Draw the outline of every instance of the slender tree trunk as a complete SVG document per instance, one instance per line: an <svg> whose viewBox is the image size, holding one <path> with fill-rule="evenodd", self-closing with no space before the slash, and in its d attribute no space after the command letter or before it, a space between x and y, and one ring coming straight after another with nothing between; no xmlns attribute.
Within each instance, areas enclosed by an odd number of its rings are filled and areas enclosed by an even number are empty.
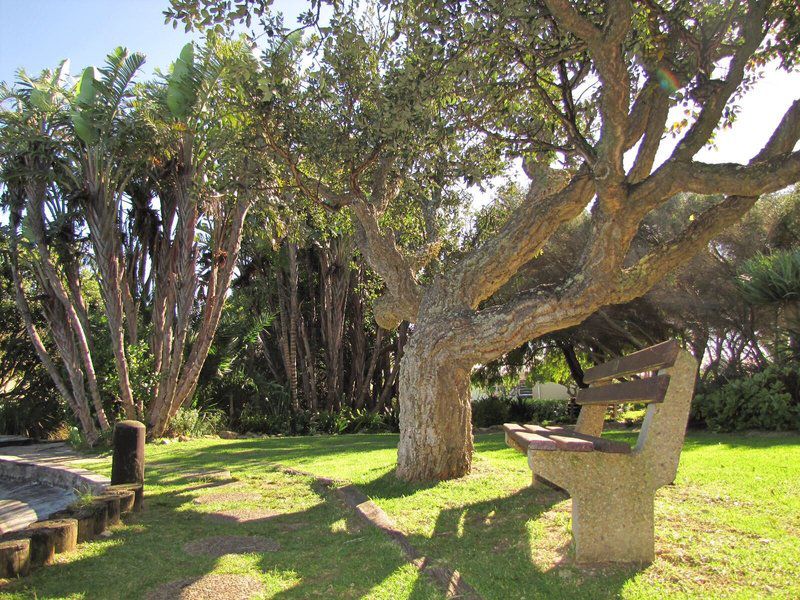
<svg viewBox="0 0 800 600"><path fill-rule="evenodd" d="M398 328L396 347L394 355L393 364L385 368L385 376L375 407L376 412L383 412L387 404L398 391L400 367L408 339L409 325L408 321L403 321Z"/></svg>
<svg viewBox="0 0 800 600"><path fill-rule="evenodd" d="M300 337L303 343L304 353L303 351L304 363L303 376L306 398L310 410L316 412L318 408L317 381L315 363L315 349L312 344L305 320L301 314L299 323L300 329Z"/></svg>
<svg viewBox="0 0 800 600"><path fill-rule="evenodd" d="M122 280L120 257L120 246L116 218L116 199L107 198L102 194L97 194L90 201L86 201L84 207L96 264L100 275L100 286L104 301L110 336L119 382L120 398L127 417L136 418L141 416L134 401L130 383L127 359L125 352L124 327L124 313L121 288Z"/></svg>
<svg viewBox="0 0 800 600"><path fill-rule="evenodd" d="M15 239L12 238L12 262L11 269L15 292L15 301L30 339L39 358L53 381L61 396L65 399L72 410L79 423L84 435L89 443L93 444L98 438L97 430L89 412L89 408L84 397L82 405L67 386L42 341L35 326L28 302L25 296L16 261L17 256Z"/></svg>
<svg viewBox="0 0 800 600"><path fill-rule="evenodd" d="M52 333L68 375L72 392L76 405L76 414L88 441L92 445L98 437L94 421L91 415L84 386L84 374L81 368L81 360L70 331L64 321L53 320Z"/></svg>
<svg viewBox="0 0 800 600"><path fill-rule="evenodd" d="M164 405L151 421L152 436L162 436L170 420L177 412L194 394L202 367L206 359L221 317L232 274L238 258L244 221L250 206L250 200L239 198L229 214L215 222L213 264L210 274L199 329L185 362L174 360L173 365L177 364L176 382L170 403ZM182 351L185 337L185 330L179 347Z"/></svg>
<svg viewBox="0 0 800 600"><path fill-rule="evenodd" d="M447 338L440 327L422 325L416 330L407 345L400 366L400 432L397 474L399 478L410 481L443 480L464 476L470 472L473 445L472 438L470 392L470 365L460 363L443 341Z"/></svg>
<svg viewBox="0 0 800 600"><path fill-rule="evenodd" d="M101 429L106 431L110 426L103 408L87 335L77 311L64 286L51 256L46 237L42 205L35 200L45 198L45 192L31 185L28 190L28 217L36 244L38 258L37 266L41 282L50 290L50 294L61 306L59 313L63 313L63 322L51 321L51 326L69 327L70 333L70 344L74 340L77 345L77 351L82 361L81 378L82 383L84 368L92 399ZM77 401L79 392L72 389Z"/></svg>
<svg viewBox="0 0 800 600"><path fill-rule="evenodd" d="M589 386L583 381L584 374L583 370L577 357L575 351L574 346L568 342L562 341L557 343L561 350L570 371L570 373L578 388L586 388Z"/></svg>
<svg viewBox="0 0 800 600"><path fill-rule="evenodd" d="M80 281L80 271L77 259L64 264L65 278L78 316L86 338L90 354L94 355L94 346L88 314L88 310L84 299L82 293Z"/></svg>
<svg viewBox="0 0 800 600"><path fill-rule="evenodd" d="M298 274L297 263L297 246L291 242L287 242L288 265L289 269L288 278L289 284L288 288L289 296L289 360L292 366L290 373L290 385L292 392L292 410L297 413L300 409L298 389L298 345L297 341L299 330Z"/></svg>
<svg viewBox="0 0 800 600"><path fill-rule="evenodd" d="M137 304L133 296L131 289L131 275L129 271L131 267L126 267L121 280L121 290L126 329L129 344L136 345L138 341ZM131 261L135 263L135 256Z"/></svg>
<svg viewBox="0 0 800 600"><path fill-rule="evenodd" d="M292 381L297 381L293 374L296 365L292 362L291 346L290 323L286 286L282 272L279 268L277 272L278 287L277 285L278 297L278 317L276 321L276 325L278 329L279 348L284 369L285 379L290 395L290 401L294 407L297 392L296 388L292 386Z"/></svg>
<svg viewBox="0 0 800 600"><path fill-rule="evenodd" d="M328 247L322 248L319 254L320 260L321 297L323 309L321 315L323 339L325 346L327 365L327 410L335 410L339 408L344 384L343 372L345 322L349 287L351 278L351 271L347 263L352 252L352 243L348 240L336 240Z"/></svg>

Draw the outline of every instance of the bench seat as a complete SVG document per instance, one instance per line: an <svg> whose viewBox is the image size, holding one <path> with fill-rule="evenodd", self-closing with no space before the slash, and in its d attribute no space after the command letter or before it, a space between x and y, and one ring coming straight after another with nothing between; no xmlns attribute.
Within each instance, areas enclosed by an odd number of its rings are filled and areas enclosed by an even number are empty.
<svg viewBox="0 0 800 600"><path fill-rule="evenodd" d="M551 451L590 452L594 451L610 453L631 454L631 448L628 444L590 435L579 433L573 430L561 427L548 427L526 424L506 423L503 427L509 444L526 455L529 449Z"/></svg>

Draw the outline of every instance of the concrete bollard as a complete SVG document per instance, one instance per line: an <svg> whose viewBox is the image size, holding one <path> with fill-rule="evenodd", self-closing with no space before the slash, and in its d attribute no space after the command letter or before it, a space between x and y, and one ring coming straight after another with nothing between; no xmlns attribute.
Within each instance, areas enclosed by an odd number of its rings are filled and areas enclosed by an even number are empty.
<svg viewBox="0 0 800 600"><path fill-rule="evenodd" d="M115 426L113 437L113 451L111 485L136 483L141 485L144 480L144 466L145 426L141 422L130 420L118 422Z"/></svg>

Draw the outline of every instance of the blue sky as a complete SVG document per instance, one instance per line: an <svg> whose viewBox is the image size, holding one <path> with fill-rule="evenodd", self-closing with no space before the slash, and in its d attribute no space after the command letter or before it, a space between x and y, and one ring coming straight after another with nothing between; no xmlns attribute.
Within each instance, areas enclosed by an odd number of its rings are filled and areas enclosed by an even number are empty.
<svg viewBox="0 0 800 600"><path fill-rule="evenodd" d="M182 46L193 38L180 28L176 30L165 24L162 12L168 5L168 0L0 0L0 81L13 81L17 69L21 67L34 74L44 68L55 67L63 58L71 58L71 73L78 74L85 66L101 64L106 54L119 44L144 53L148 58L144 71L148 75L157 67L166 68L177 56ZM705 149L697 158L710 162L745 162L759 151L792 101L800 97L800 73L789 74L772 70L741 102L740 118L732 130L722 131L718 137L719 150ZM287 23L293 23L298 13L307 6L305 0L278 0L274 5L285 13Z"/></svg>
<svg viewBox="0 0 800 600"><path fill-rule="evenodd" d="M148 58L144 72L149 75L155 67L165 68L176 59L182 46L193 38L180 27L176 30L164 23L163 11L168 5L168 0L0 0L0 81L11 81L20 67L32 74L55 66L64 58L71 59L71 72L76 75L86 66L101 64L107 54L117 46L124 46L133 51L143 52ZM285 13L287 23L293 23L297 15L306 4L303 0L280 0L274 4Z"/></svg>

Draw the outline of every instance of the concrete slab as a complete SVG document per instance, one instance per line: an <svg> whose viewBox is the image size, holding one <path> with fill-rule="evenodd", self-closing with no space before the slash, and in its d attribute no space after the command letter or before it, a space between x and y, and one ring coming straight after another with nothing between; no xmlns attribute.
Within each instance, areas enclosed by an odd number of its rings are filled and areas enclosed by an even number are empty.
<svg viewBox="0 0 800 600"><path fill-rule="evenodd" d="M47 518L52 514L65 508L75 500L78 493L87 492L97 494L106 489L110 483L108 478L77 466L87 460L64 443L47 443L0 447L0 534L21 529L33 522Z"/></svg>
<svg viewBox="0 0 800 600"><path fill-rule="evenodd" d="M69 506L77 497L73 492L63 489L38 483L23 483L11 480L0 480L0 534L22 529L34 522L47 519L50 515Z"/></svg>
<svg viewBox="0 0 800 600"><path fill-rule="evenodd" d="M34 441L24 436L10 435L0 435L0 447L13 446L20 446L30 444Z"/></svg>

